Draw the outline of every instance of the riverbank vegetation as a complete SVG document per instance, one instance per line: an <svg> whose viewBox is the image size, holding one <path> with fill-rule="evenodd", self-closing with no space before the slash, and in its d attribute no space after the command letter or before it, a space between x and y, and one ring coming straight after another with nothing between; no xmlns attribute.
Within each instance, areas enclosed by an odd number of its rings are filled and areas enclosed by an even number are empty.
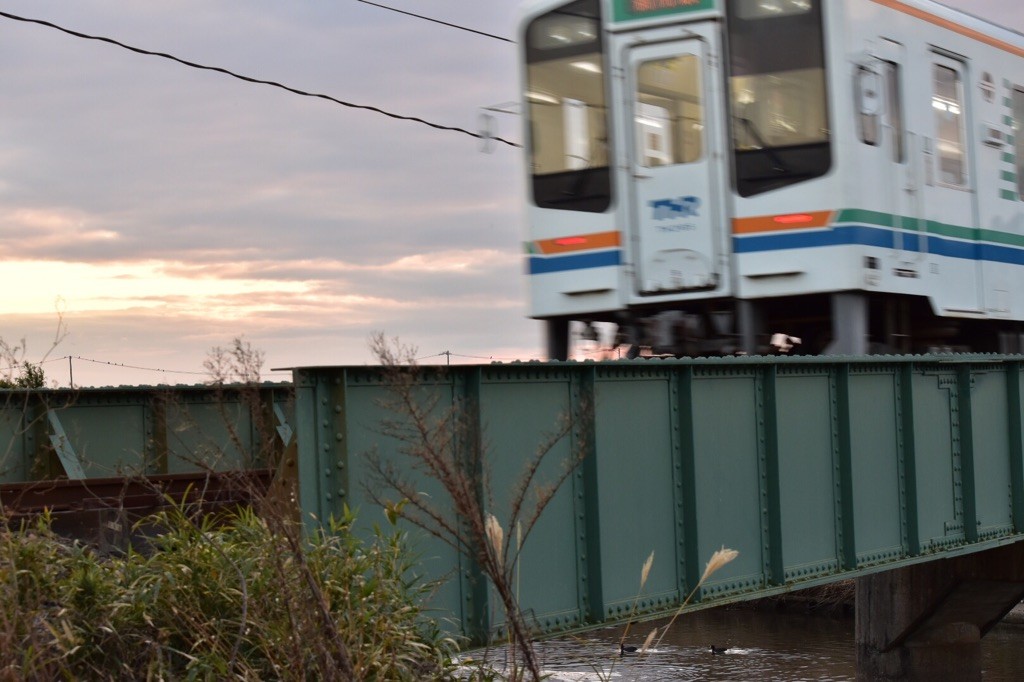
<svg viewBox="0 0 1024 682"><path fill-rule="evenodd" d="M411 680L448 678L456 645L423 610L433 586L410 577L416 558L395 529L378 530L370 540L359 540L351 531L353 517L332 520L324 531L302 539L297 528L275 527L249 509L218 516L195 517L179 506L144 521L152 534L150 548L108 555L53 534L45 517L28 527L13 530L0 522L0 680L45 679L146 680L198 679L289 680Z"/></svg>

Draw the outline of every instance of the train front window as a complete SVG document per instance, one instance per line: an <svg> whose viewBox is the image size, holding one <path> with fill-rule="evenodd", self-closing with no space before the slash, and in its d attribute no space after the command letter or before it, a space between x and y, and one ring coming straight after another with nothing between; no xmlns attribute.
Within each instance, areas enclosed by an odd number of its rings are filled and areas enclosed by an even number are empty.
<svg viewBox="0 0 1024 682"><path fill-rule="evenodd" d="M611 203L608 159L606 94L599 0L577 0L533 20L526 29L526 56L527 60L526 97L530 133L527 141L531 163L533 201L540 207L603 213Z"/></svg>
<svg viewBox="0 0 1024 682"><path fill-rule="evenodd" d="M740 196L751 196L823 175L831 167L831 149L827 107L821 0L728 0L730 47L730 88L736 188Z"/></svg>

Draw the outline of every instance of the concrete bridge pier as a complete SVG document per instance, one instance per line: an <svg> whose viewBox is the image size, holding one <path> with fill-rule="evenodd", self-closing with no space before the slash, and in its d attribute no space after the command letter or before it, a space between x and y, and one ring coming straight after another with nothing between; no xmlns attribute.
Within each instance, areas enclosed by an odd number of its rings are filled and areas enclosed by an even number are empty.
<svg viewBox="0 0 1024 682"><path fill-rule="evenodd" d="M981 637L996 624L1024 597L1024 541L985 551L903 567L858 578L856 585L857 676L859 680L981 680Z"/></svg>

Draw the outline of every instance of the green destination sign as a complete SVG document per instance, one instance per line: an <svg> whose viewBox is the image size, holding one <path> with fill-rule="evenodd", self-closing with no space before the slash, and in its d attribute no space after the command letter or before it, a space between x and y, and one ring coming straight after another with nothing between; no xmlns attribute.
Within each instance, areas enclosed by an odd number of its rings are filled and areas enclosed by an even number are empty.
<svg viewBox="0 0 1024 682"><path fill-rule="evenodd" d="M614 0L614 21L625 21L661 15L714 9L715 0Z"/></svg>

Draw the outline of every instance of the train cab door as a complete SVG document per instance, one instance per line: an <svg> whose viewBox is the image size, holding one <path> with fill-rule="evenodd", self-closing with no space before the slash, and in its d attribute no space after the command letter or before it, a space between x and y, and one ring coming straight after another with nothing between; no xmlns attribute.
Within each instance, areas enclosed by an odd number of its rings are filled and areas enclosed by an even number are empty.
<svg viewBox="0 0 1024 682"><path fill-rule="evenodd" d="M726 175L722 125L721 74L715 66L719 61L718 37L710 27L691 26L687 38L647 42L627 49L629 101L631 109L632 140L630 150L632 239L636 294L641 299L664 295L686 298L686 294L713 291L724 296L729 290L725 201L724 194Z"/></svg>
<svg viewBox="0 0 1024 682"><path fill-rule="evenodd" d="M918 102L923 136L921 150L924 180L921 193L924 216L929 225L930 238L928 244L931 276L936 281L938 294L933 299L941 309L940 314L956 316L982 313L982 270L976 233L978 224L976 182L973 176L969 130L968 63L948 54L933 51L928 53L927 96Z"/></svg>

